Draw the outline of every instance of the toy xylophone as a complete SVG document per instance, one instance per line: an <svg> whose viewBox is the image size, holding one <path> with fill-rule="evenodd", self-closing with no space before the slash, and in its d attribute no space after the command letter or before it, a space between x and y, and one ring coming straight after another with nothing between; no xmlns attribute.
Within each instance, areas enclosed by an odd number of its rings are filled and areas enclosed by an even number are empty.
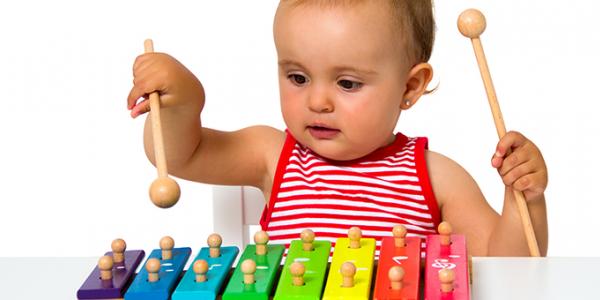
<svg viewBox="0 0 600 300"><path fill-rule="evenodd" d="M421 237L406 237L406 229L400 225L393 228L392 236L383 238L378 262L375 266L375 239L362 237L360 229L355 226L349 229L347 238L338 238L329 264L331 242L316 240L313 232L307 228L300 235L300 239L291 242L283 267L281 267L285 246L268 244L268 235L260 230L254 237L255 244L248 245L244 250L235 269L231 269L239 250L236 246L221 247L222 239L215 233L208 237L208 247L203 247L191 263L189 270L183 270L191 253L191 248L174 248L174 240L168 236L160 240L160 249L153 250L139 273L134 273L146 253L142 250L126 250L125 242L120 239L113 241L112 250L100 258L99 262L77 293L78 299L166 299L180 300L195 299L273 299L278 300L313 299L422 299L469 299L469 282L468 261L464 236L452 234L448 224L442 223L438 229L439 234L427 236L426 261L424 265L424 283L420 282L422 265L421 254Z"/></svg>

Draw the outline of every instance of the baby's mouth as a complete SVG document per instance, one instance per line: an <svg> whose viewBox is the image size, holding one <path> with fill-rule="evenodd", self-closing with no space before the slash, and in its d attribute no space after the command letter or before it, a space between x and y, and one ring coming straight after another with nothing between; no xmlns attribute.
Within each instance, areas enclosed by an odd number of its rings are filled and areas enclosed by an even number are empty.
<svg viewBox="0 0 600 300"><path fill-rule="evenodd" d="M340 133L340 130L319 125L311 125L313 126L308 126L307 128L312 136L317 139L332 139Z"/></svg>

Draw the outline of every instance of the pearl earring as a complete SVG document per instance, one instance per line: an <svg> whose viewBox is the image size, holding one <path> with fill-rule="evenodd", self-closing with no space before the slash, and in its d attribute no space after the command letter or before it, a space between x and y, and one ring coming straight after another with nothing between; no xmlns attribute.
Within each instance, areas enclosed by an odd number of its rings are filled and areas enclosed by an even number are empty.
<svg viewBox="0 0 600 300"><path fill-rule="evenodd" d="M411 101L409 100L405 100L405 106L410 106L411 105Z"/></svg>

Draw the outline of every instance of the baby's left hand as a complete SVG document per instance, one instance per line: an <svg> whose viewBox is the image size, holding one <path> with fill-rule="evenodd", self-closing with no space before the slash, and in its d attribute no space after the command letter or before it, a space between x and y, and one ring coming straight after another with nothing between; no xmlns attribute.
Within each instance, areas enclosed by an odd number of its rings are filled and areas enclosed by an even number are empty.
<svg viewBox="0 0 600 300"><path fill-rule="evenodd" d="M498 142L496 152L493 156L491 162L493 167L497 169L505 185L513 188L524 193L526 200L531 200L536 198L543 194L546 188L548 180L546 164L540 151L536 145L519 132L510 131ZM510 151L513 151L508 155L506 154Z"/></svg>

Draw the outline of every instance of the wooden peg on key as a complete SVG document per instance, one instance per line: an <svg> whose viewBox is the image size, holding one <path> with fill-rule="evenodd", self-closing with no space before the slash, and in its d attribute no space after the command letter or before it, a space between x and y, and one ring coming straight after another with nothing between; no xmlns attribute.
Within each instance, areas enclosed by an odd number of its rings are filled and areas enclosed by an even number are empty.
<svg viewBox="0 0 600 300"><path fill-rule="evenodd" d="M438 274L439 278L441 291L444 293L448 293L453 291L454 287L453 288L455 278L455 274L453 270L444 268L440 270L439 270Z"/></svg>
<svg viewBox="0 0 600 300"><path fill-rule="evenodd" d="M241 270L244 275L244 284L248 285L249 284L254 284L255 282L255 277L254 275L256 271L256 262L251 259L247 259L243 261L241 266Z"/></svg>
<svg viewBox="0 0 600 300"><path fill-rule="evenodd" d="M354 276L356 273L356 266L351 262L346 262L341 265L340 271L342 276L342 287L353 287L354 285Z"/></svg>
<svg viewBox="0 0 600 300"><path fill-rule="evenodd" d="M111 244L111 248L113 253L113 259L115 264L122 264L124 261L124 252L126 249L126 244L124 240L119 238L114 240L113 240Z"/></svg>
<svg viewBox="0 0 600 300"><path fill-rule="evenodd" d="M209 255L211 258L215 258L220 256L220 248L222 244L222 238L219 234L216 233L210 234L207 239L207 243L209 247Z"/></svg>
<svg viewBox="0 0 600 300"><path fill-rule="evenodd" d="M446 246L450 245L451 241L451 238L452 228L449 222L444 221L439 224L438 228L438 232L440 236L440 243L442 246Z"/></svg>
<svg viewBox="0 0 600 300"><path fill-rule="evenodd" d="M256 247L256 255L266 255L267 253L267 244L269 240L269 236L266 232L261 230L262 231L257 231L254 236L254 240Z"/></svg>
<svg viewBox="0 0 600 300"><path fill-rule="evenodd" d="M314 249L313 246L313 242L315 238L315 236L314 232L310 229L306 229L301 232L301 233L300 237L303 243L303 250L306 251L311 251Z"/></svg>
<svg viewBox="0 0 600 300"><path fill-rule="evenodd" d="M172 250L174 247L174 240L170 236L166 236L160 239L160 247L162 251L162 258L163 260L167 260L172 259Z"/></svg>
<svg viewBox="0 0 600 300"><path fill-rule="evenodd" d="M98 267L100 270L100 276L101 280L111 280L112 278L112 269L114 264L113 259L113 257L104 255L100 258L98 262Z"/></svg>
<svg viewBox="0 0 600 300"><path fill-rule="evenodd" d="M162 208L167 208L176 204L180 196L180 188L176 181L168 177L168 173L166 159L162 130L160 112L160 97L158 92L154 92L149 95L151 124L153 139L153 144L157 170L158 174L158 178L152 182L149 191L150 198L155 205ZM151 39L144 40L145 53L149 53L154 52L153 43Z"/></svg>
<svg viewBox="0 0 600 300"><path fill-rule="evenodd" d="M195 274L196 274L195 281L198 282L204 282L207 280L206 273L208 272L208 268L209 268L208 264L205 260L201 259L195 261L192 268Z"/></svg>
<svg viewBox="0 0 600 300"><path fill-rule="evenodd" d="M292 276L292 284L295 286L303 286L304 284L304 279L303 277L305 273L305 267L303 263L299 262L293 262L290 266L290 273Z"/></svg>
<svg viewBox="0 0 600 300"><path fill-rule="evenodd" d="M159 280L159 276L158 272L160 271L161 263L159 259L155 258L150 258L146 263L146 270L148 273L148 282L155 282Z"/></svg>
<svg viewBox="0 0 600 300"><path fill-rule="evenodd" d="M356 249L360 248L360 240L362 237L362 233L359 227L351 227L348 232L349 244L349 248L354 249Z"/></svg>
<svg viewBox="0 0 600 300"><path fill-rule="evenodd" d="M406 227L400 224L393 227L392 233L394 238L395 246L396 247L405 247L406 245L405 239L407 232L407 231Z"/></svg>
<svg viewBox="0 0 600 300"><path fill-rule="evenodd" d="M405 273L404 269L400 266L394 266L390 268L388 272L388 276L390 281L390 288L393 290L401 290L402 288L402 281L405 274Z"/></svg>

